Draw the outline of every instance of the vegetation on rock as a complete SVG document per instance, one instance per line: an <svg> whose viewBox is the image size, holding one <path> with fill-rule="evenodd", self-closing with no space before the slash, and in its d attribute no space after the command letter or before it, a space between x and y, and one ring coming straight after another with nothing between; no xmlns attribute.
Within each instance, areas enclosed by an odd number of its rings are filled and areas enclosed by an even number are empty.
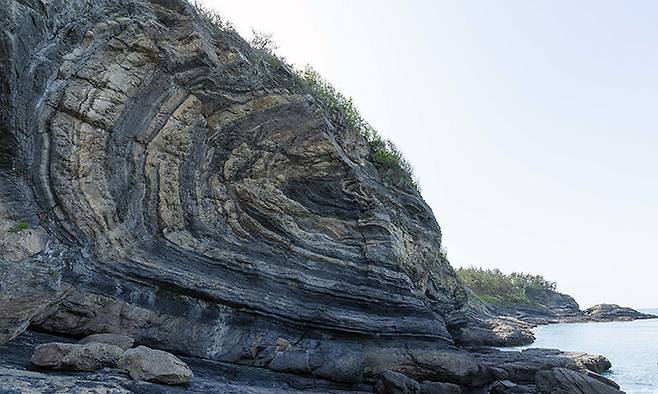
<svg viewBox="0 0 658 394"><path fill-rule="evenodd" d="M502 306L525 305L535 305L537 301L534 301L533 296L541 292L552 291L556 291L556 283L547 280L539 275L534 275L523 273L516 273L506 274L497 269L485 269L473 267L467 268L460 268L456 270L457 274L464 284L470 288L482 301L493 304Z"/></svg>
<svg viewBox="0 0 658 394"><path fill-rule="evenodd" d="M368 142L372 159L379 165L416 190L420 190L411 165L404 157L402 153L392 141L385 139L364 119L351 98L344 95L329 82L320 75L312 66L308 65L300 70L287 63L286 59L277 53L278 48L271 34L260 32L252 29L252 38L249 43L260 60L276 71L286 66L318 101L329 114L332 121L346 126L362 135ZM194 6L198 15L216 29L224 31L235 31L234 27L222 18L216 11L210 10L195 1Z"/></svg>
<svg viewBox="0 0 658 394"><path fill-rule="evenodd" d="M297 74L334 119L338 118L343 120L347 126L361 134L368 142L372 158L379 164L392 171L410 185L419 190L418 184L415 178L411 164L406 160L394 143L383 138L362 116L351 98L345 96L315 70L308 65L301 71L297 71Z"/></svg>

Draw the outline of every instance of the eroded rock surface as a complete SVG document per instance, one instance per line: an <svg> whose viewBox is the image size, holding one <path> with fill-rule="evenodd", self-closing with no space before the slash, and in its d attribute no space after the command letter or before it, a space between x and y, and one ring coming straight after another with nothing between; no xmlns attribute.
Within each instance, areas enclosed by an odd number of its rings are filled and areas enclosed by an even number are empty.
<svg viewBox="0 0 658 394"><path fill-rule="evenodd" d="M269 382L278 382L277 388L322 389L371 390L386 370L417 381L483 388L502 379L529 381L542 369L577 364L567 356L540 362L541 356L522 353L512 360L469 352L457 346L472 323L465 290L441 251L441 231L430 209L413 187L398 179L375 160L364 138L327 110L286 66L273 66L232 31L214 28L182 0L98 0L93 3L68 0L0 0L0 60L5 67L0 75L0 218L19 234L4 228L0 242L9 246L1 257L0 343L13 338L29 325L40 330L80 338L97 333L121 333L144 345L194 357L201 372L211 362L230 363L232 374L243 368ZM504 338L513 337L507 327L488 322L477 329ZM45 382L41 372L14 372L15 382ZM202 377L190 390L201 390L209 380ZM133 388L119 377L110 384ZM89 342L74 349L110 345ZM12 376L11 367L0 375L5 382Z"/></svg>
<svg viewBox="0 0 658 394"><path fill-rule="evenodd" d="M117 346L101 343L75 344L54 342L56 343L48 343L37 346L31 359L32 363L37 366L62 370L81 371L93 371L107 367L116 367L119 360L125 351Z"/></svg>
<svg viewBox="0 0 658 394"><path fill-rule="evenodd" d="M163 351L148 348L140 345L139 347L126 351L118 362L118 367L128 372L131 377L136 380L173 385L188 383L193 377L193 373L189 367L183 361L171 354Z"/></svg>
<svg viewBox="0 0 658 394"><path fill-rule="evenodd" d="M555 368L550 370L538 373L536 379L537 387L540 393L545 394L619 394L623 392L612 386L606 384L580 373L568 369L560 368Z"/></svg>
<svg viewBox="0 0 658 394"><path fill-rule="evenodd" d="M80 344L97 343L102 343L117 346L124 350L128 350L132 347L134 343L133 339L124 335L108 333L101 333L99 334L93 334L84 338L79 342Z"/></svg>

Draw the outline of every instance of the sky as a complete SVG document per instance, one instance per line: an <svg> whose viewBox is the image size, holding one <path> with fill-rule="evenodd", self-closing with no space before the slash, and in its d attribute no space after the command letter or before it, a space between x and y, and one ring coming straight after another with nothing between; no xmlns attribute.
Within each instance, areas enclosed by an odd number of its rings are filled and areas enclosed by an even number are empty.
<svg viewBox="0 0 658 394"><path fill-rule="evenodd" d="M453 266L475 266L539 274L558 283L558 289L575 297L583 308L604 302L641 308L658 307L658 43L658 2L513 0L501 1L445 0L440 1L374 0L203 0L204 4L231 22L247 40L253 30L272 34L280 55L299 68L308 63L354 101L365 118L383 135L395 142L415 168L423 196L433 210L442 229L444 243Z"/></svg>

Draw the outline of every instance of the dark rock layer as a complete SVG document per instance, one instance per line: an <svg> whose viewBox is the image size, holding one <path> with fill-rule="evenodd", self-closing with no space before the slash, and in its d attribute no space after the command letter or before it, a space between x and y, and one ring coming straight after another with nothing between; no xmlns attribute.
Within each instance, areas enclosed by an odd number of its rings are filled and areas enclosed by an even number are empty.
<svg viewBox="0 0 658 394"><path fill-rule="evenodd" d="M495 305L487 305L489 312L494 315L511 317L533 325L541 325L559 323L603 322L622 321L628 321L658 318L658 316L643 313L633 309L613 304L600 304L587 309L581 310L578 304L571 296L553 291L542 291L531 298L535 305L520 305L512 307L503 307Z"/></svg>
<svg viewBox="0 0 658 394"><path fill-rule="evenodd" d="M456 346L473 321L465 290L440 251L442 234L433 214L416 190L396 181L374 161L365 138L328 114L290 69L272 66L232 31L219 30L200 17L188 3L178 0L120 0L78 1L0 0L0 60L5 67L0 75L0 226L2 282L0 290L0 342L9 341L30 325L35 329L74 337L113 332L135 338L135 343L196 357L189 363L199 384L209 384L208 365L231 365L231 374L243 367L278 390L289 389L281 381L309 390L317 378L329 389L370 390L387 370L424 383L443 382L467 388L484 387L501 379L523 380L543 369L561 367L583 370L570 355L552 355L545 363L518 352L508 353L515 361L469 352ZM10 388L29 382L54 391L93 383L132 387L108 371L85 377L44 377L43 371L25 371L19 362L0 369L0 381ZM498 335L493 327L480 326L480 330ZM19 354L29 345L18 340Z"/></svg>

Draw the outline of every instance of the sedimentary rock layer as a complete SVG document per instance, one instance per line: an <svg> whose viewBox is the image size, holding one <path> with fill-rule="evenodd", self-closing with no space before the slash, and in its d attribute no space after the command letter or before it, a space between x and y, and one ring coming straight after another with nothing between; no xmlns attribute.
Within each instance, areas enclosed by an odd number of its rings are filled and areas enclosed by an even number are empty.
<svg viewBox="0 0 658 394"><path fill-rule="evenodd" d="M141 342L215 359L257 358L252 349L268 345L282 336L302 346L315 347L308 334L320 329L325 335L423 338L451 343L445 319L465 302L463 291L448 263L438 254L442 235L432 213L415 189L387 184L372 161L364 138L341 124L332 123L314 98L286 67L273 68L233 32L216 29L198 17L187 3L179 1L20 2L4 0L2 57L9 70L3 74L3 137L12 147L3 153L3 207L20 207L7 218L27 223L30 229L17 231L19 237L40 233L48 247L31 249L26 259L37 258L53 270L53 283L62 275L64 300L31 322L56 332L88 334L104 328L125 331Z"/></svg>
<svg viewBox="0 0 658 394"><path fill-rule="evenodd" d="M4 67L0 76L0 200L1 252L0 342L12 339L27 327L77 337L100 333L123 333L138 343L180 354L270 370L259 375L307 384L309 377L328 379L327 387L373 388L375 380L388 370L425 382L446 382L467 387L484 386L510 375L510 371L492 366L491 357L473 354L454 346L469 321L465 290L441 252L441 231L430 209L414 188L396 180L373 156L366 139L326 109L287 66L273 64L231 30L219 29L198 15L188 3L180 0L50 0L0 0L0 61ZM44 381L40 373L19 372L0 370L0 382L41 381L47 389L60 390L85 381ZM561 367L580 368L565 356L530 369ZM126 387L120 379L110 384Z"/></svg>

